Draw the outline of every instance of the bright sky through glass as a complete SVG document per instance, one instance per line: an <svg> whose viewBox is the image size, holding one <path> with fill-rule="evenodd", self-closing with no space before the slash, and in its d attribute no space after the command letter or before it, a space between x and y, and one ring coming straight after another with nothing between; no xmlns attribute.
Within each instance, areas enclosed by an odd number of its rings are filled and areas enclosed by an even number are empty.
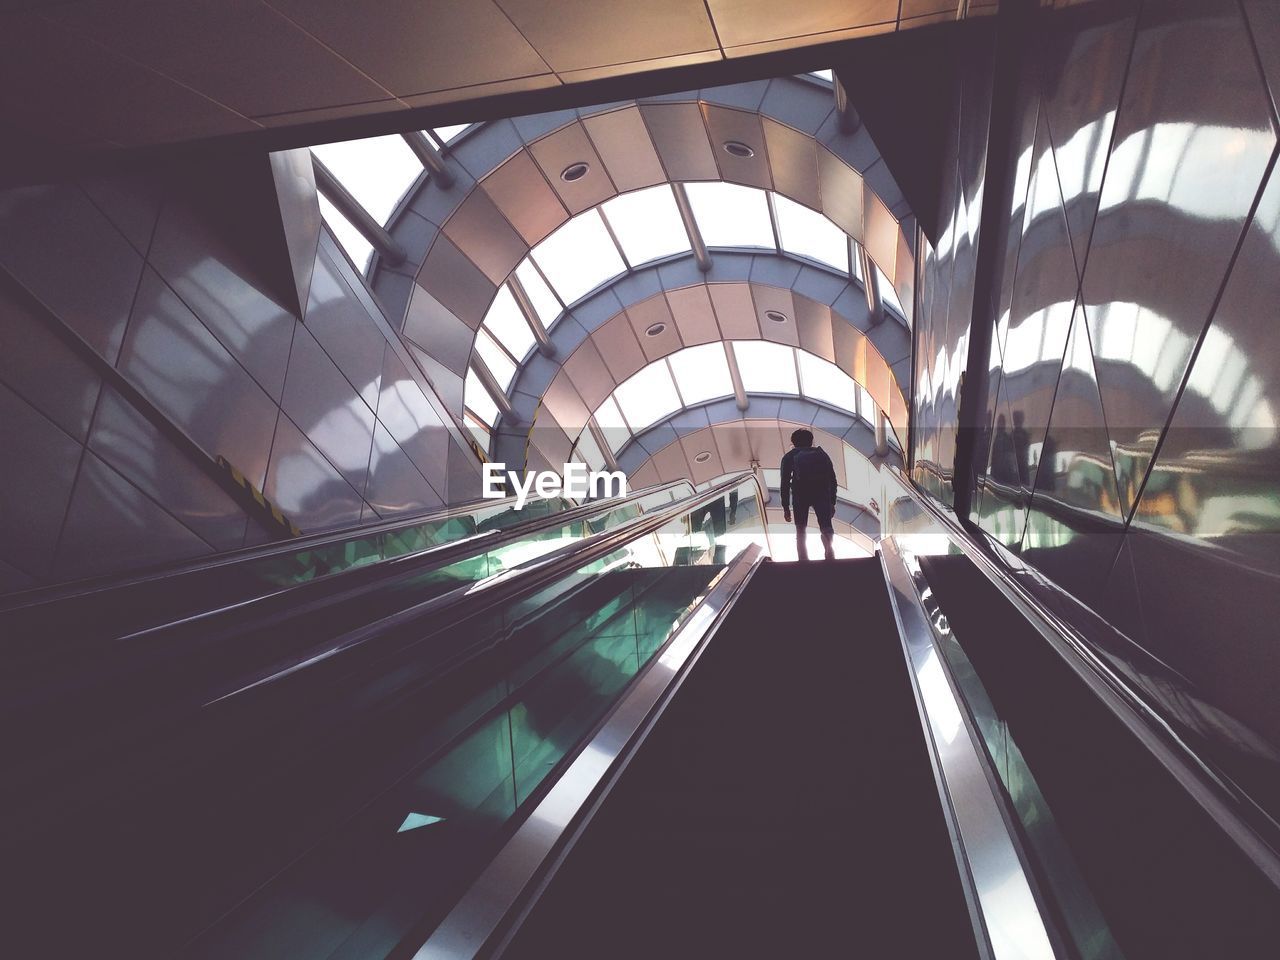
<svg viewBox="0 0 1280 960"><path fill-rule="evenodd" d="M825 216L776 193L773 198L781 244L784 250L819 261L843 273L849 271L848 238L842 229Z"/></svg>
<svg viewBox="0 0 1280 960"><path fill-rule="evenodd" d="M444 142L447 143L470 126L469 124L456 125L432 128L433 132Z"/></svg>
<svg viewBox="0 0 1280 960"><path fill-rule="evenodd" d="M659 361L649 364L618 386L614 395L623 414L633 430L640 431L683 407L666 363Z"/></svg>
<svg viewBox="0 0 1280 960"><path fill-rule="evenodd" d="M366 269L372 252L372 247L363 236L332 204L323 194L317 194L323 219L358 269L363 273Z"/></svg>
<svg viewBox="0 0 1280 960"><path fill-rule="evenodd" d="M859 412L862 417L869 422L874 423L874 418L876 407L875 403L869 391L862 384L857 384L857 388L859 396Z"/></svg>
<svg viewBox="0 0 1280 960"><path fill-rule="evenodd" d="M905 312L893 286L881 269L877 265L876 270L882 300L900 316L905 317Z"/></svg>
<svg viewBox="0 0 1280 960"><path fill-rule="evenodd" d="M691 247L669 183L620 195L603 203L603 212L629 263L634 266L660 258L690 251Z"/></svg>
<svg viewBox="0 0 1280 960"><path fill-rule="evenodd" d="M478 334L475 340L475 350L504 391L509 387L516 371L516 366L503 350L501 350L487 332L483 328Z"/></svg>
<svg viewBox="0 0 1280 960"><path fill-rule="evenodd" d="M410 148L398 134L328 144L312 147L312 151L375 220L384 225L396 204L424 169Z"/></svg>
<svg viewBox="0 0 1280 960"><path fill-rule="evenodd" d="M527 259L517 267L515 274L532 302L535 312L545 327L550 328L555 322L562 311L562 306L532 262Z"/></svg>
<svg viewBox="0 0 1280 960"><path fill-rule="evenodd" d="M601 284L625 271L626 267L597 210L592 209L570 220L532 249L533 257L562 301L570 305Z"/></svg>
<svg viewBox="0 0 1280 960"><path fill-rule="evenodd" d="M482 324L507 351L518 361L522 361L536 342L534 336L508 287L504 285L499 290Z"/></svg>
<svg viewBox="0 0 1280 960"><path fill-rule="evenodd" d="M466 406L474 412L480 420L491 426L496 422L498 415L498 408L480 382L473 371L469 367L465 382Z"/></svg>
<svg viewBox="0 0 1280 960"><path fill-rule="evenodd" d="M590 429L584 429L581 433L574 448L573 458L575 462L585 463L589 468L598 470L604 468L605 460L592 434Z"/></svg>
<svg viewBox="0 0 1280 960"><path fill-rule="evenodd" d="M704 243L709 247L759 247L775 249L771 220L765 192L758 189L718 181L702 183L689 183L684 186Z"/></svg>
<svg viewBox="0 0 1280 960"><path fill-rule="evenodd" d="M682 400L686 406L733 395L733 384L722 342L715 342L679 350L668 357Z"/></svg>
<svg viewBox="0 0 1280 960"><path fill-rule="evenodd" d="M856 413L856 382L835 365L804 351L797 351L802 393L807 397L833 406L851 413Z"/></svg>
<svg viewBox="0 0 1280 960"><path fill-rule="evenodd" d="M784 345L761 340L732 342L744 389L749 393L795 394L799 393L793 349Z"/></svg>
<svg viewBox="0 0 1280 960"><path fill-rule="evenodd" d="M597 425L601 430L611 450L615 453L626 443L630 436L630 432L613 398L608 396L596 410L594 415Z"/></svg>

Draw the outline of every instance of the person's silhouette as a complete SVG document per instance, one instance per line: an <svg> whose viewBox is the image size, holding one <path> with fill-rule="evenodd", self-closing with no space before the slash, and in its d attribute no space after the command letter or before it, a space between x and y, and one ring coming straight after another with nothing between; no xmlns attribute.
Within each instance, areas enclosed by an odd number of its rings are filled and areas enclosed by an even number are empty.
<svg viewBox="0 0 1280 960"><path fill-rule="evenodd" d="M1010 486L1018 482L1017 458L1013 438L1009 432L1006 417L1002 414L997 417L994 437L992 442L991 463L990 473L995 481Z"/></svg>
<svg viewBox="0 0 1280 960"><path fill-rule="evenodd" d="M1030 487L1029 464L1030 449L1030 435L1025 426L1025 412L1016 409L1013 413L1013 423L1012 440L1017 462L1017 476L1021 485L1025 488Z"/></svg>
<svg viewBox="0 0 1280 960"><path fill-rule="evenodd" d="M820 447L813 447L813 432L802 428L791 433L792 449L785 454L781 463L781 494L784 516L788 523L792 521L792 503L794 491L795 521L798 559L809 560L806 540L808 516L811 507L818 521L826 559L835 559L833 543L834 531L832 524L837 492L837 479L831 459Z"/></svg>

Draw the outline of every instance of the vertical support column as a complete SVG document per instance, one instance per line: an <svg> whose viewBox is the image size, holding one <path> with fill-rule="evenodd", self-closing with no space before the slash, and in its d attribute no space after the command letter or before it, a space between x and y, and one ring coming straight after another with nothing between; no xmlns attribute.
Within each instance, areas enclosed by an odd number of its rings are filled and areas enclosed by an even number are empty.
<svg viewBox="0 0 1280 960"><path fill-rule="evenodd" d="M452 172L448 169L443 157L438 150L422 132L412 131L401 135L404 140L430 174L435 184L446 190L454 186L455 178Z"/></svg>
<svg viewBox="0 0 1280 960"><path fill-rule="evenodd" d="M833 71L833 91L838 120L838 126L840 133L847 135L855 133L861 127L861 119L856 111L850 103L847 93L838 76Z"/></svg>
<svg viewBox="0 0 1280 960"><path fill-rule="evenodd" d="M515 425L520 425L520 419L516 414L509 398L485 363L482 358L477 355L472 358L471 366L481 384L498 408L503 419Z"/></svg>
<svg viewBox="0 0 1280 960"><path fill-rule="evenodd" d="M539 318L530 298L527 292L514 273L508 278L508 286L516 303L535 338L540 353L549 358L555 358L558 349L550 338L548 331Z"/></svg>
<svg viewBox="0 0 1280 960"><path fill-rule="evenodd" d="M699 270L703 272L709 272L712 266L712 262L691 209L683 183L675 182L672 187L678 209L692 247Z"/></svg>
<svg viewBox="0 0 1280 960"><path fill-rule="evenodd" d="M885 314L879 282L879 275L874 262L863 245L858 245L858 254L860 258L865 292L872 325L879 325L885 319Z"/></svg>
<svg viewBox="0 0 1280 960"><path fill-rule="evenodd" d="M317 188L376 250L383 261L392 266L402 264L406 258L405 252L398 242L375 220L319 159L313 156L313 166Z"/></svg>
<svg viewBox="0 0 1280 960"><path fill-rule="evenodd" d="M737 409L745 412L749 405L749 399L746 393L733 349L730 341L722 341L732 382Z"/></svg>

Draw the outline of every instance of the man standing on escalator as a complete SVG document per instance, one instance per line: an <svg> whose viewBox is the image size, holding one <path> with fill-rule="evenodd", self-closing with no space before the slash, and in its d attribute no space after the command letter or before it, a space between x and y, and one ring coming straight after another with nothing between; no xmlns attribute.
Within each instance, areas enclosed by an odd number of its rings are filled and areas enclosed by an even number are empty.
<svg viewBox="0 0 1280 960"><path fill-rule="evenodd" d="M813 433L806 429L798 429L791 434L792 449L785 454L781 463L781 496L785 520L792 522L792 495L794 490L795 520L798 558L803 561L809 560L806 540L808 516L811 507L814 511L820 531L826 559L835 559L833 544L834 532L832 524L837 493L837 479L831 459L822 448L813 446Z"/></svg>

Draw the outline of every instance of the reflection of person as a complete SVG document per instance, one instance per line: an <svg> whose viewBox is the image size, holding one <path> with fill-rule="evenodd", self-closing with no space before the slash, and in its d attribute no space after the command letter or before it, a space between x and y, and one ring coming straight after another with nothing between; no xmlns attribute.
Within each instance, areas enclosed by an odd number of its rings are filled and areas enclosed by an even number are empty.
<svg viewBox="0 0 1280 960"><path fill-rule="evenodd" d="M991 465L991 474L994 480L1006 485L1014 485L1018 480L1017 460L1013 439L1009 432L1005 416L1002 414L997 417L994 437L992 442Z"/></svg>
<svg viewBox="0 0 1280 960"><path fill-rule="evenodd" d="M1025 427L1025 412L1016 409L1013 414L1014 427L1012 433L1012 440L1017 462L1017 475L1019 481L1024 488L1030 487L1029 467L1030 445L1030 436Z"/></svg>
<svg viewBox="0 0 1280 960"><path fill-rule="evenodd" d="M837 492L837 479L831 459L820 447L813 447L813 433L806 429L799 429L790 434L793 448L784 455L781 465L781 496L785 519L790 522L792 518L791 504L794 491L797 550L799 559L808 560L806 537L809 509L813 509L820 530L826 559L834 559L834 529L832 524Z"/></svg>

